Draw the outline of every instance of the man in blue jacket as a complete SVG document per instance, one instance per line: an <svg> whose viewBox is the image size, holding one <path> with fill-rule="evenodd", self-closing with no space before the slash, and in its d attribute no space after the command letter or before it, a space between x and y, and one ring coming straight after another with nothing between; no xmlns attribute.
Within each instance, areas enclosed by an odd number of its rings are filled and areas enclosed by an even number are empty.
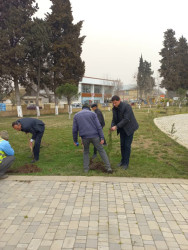
<svg viewBox="0 0 188 250"><path fill-rule="evenodd" d="M9 142L8 143L9 136L7 131L1 131L0 134L0 179L3 179L8 177L8 175L5 175L5 172L10 168L12 164L15 159L14 155L14 151L11 146Z"/></svg>
<svg viewBox="0 0 188 250"><path fill-rule="evenodd" d="M91 142L97 149L105 165L107 173L112 173L112 171L108 157L102 145L104 142L104 136L103 131L96 114L92 112L91 111L88 105L83 105L82 110L76 114L75 115L73 121L73 137L74 145L77 146L78 138L78 133L79 131L79 135L82 139L82 141L84 148L83 159L83 163L84 171L87 173L89 170L89 146Z"/></svg>
<svg viewBox="0 0 188 250"><path fill-rule="evenodd" d="M131 150L131 146L133 139L134 132L138 129L139 126L134 115L133 111L131 107L128 103L124 102L121 102L120 97L116 95L111 98L114 107L113 108L113 117L111 127L112 132L117 130L118 135L120 133L121 153L121 162L117 165L120 166L125 170L127 169L129 165L129 161Z"/></svg>
<svg viewBox="0 0 188 250"><path fill-rule="evenodd" d="M33 146L34 159L32 160L32 164L33 163L39 160L40 145L41 143L42 137L44 133L45 127L45 125L41 120L33 118L22 118L12 123L12 127L16 130L18 131L22 131L26 133L30 133L32 134L32 138L30 140L30 147L32 147L33 140L34 142L35 140L34 148Z"/></svg>

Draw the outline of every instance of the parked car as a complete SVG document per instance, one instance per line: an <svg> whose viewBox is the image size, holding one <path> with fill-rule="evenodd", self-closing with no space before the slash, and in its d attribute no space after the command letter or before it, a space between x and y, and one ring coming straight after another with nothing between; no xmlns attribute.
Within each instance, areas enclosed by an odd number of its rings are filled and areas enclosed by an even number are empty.
<svg viewBox="0 0 188 250"><path fill-rule="evenodd" d="M82 107L82 104L80 103L73 103L72 106L74 108L78 108Z"/></svg>
<svg viewBox="0 0 188 250"><path fill-rule="evenodd" d="M30 110L36 110L36 104L31 104L27 106L27 109ZM39 106L39 109L41 109L43 108Z"/></svg>

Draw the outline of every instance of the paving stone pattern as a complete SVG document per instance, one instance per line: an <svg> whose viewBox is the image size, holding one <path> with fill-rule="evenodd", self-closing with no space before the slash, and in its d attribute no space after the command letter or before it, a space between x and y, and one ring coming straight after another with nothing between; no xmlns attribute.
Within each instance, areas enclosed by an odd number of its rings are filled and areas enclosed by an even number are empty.
<svg viewBox="0 0 188 250"><path fill-rule="evenodd" d="M125 249L142 250L166 249L175 250L181 249L188 250L188 182L179 180L175 183L146 179L139 181L139 179L117 178L110 178L102 180L82 178L70 181L53 180L53 177L45 179L45 177L36 179L15 179L10 177L6 180L0 180L0 250L24 250L22 249L34 250L84 249L115 250Z"/></svg>

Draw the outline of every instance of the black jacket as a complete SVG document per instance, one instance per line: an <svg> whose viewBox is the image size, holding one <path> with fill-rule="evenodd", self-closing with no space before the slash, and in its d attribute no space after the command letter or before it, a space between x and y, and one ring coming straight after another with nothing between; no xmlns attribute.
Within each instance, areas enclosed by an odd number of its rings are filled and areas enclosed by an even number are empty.
<svg viewBox="0 0 188 250"><path fill-rule="evenodd" d="M35 140L36 138L37 133L39 133L44 132L45 126L45 124L40 120L33 118L23 118L18 120L17 120L21 125L21 131L28 133L31 133L32 135L32 139Z"/></svg>
<svg viewBox="0 0 188 250"><path fill-rule="evenodd" d="M113 118L112 122L111 127L116 126L117 126L117 130L118 134L120 131L118 130L122 128L125 131L128 136L132 134L137 130L139 126L134 115L132 108L129 104L124 102L120 102L120 104L118 107L118 108L113 107L112 112L113 110ZM118 112L119 114L119 119L118 116Z"/></svg>
<svg viewBox="0 0 188 250"><path fill-rule="evenodd" d="M95 112L97 115L99 121L102 127L102 129L105 125L105 123L103 115L100 109L97 108L95 111Z"/></svg>

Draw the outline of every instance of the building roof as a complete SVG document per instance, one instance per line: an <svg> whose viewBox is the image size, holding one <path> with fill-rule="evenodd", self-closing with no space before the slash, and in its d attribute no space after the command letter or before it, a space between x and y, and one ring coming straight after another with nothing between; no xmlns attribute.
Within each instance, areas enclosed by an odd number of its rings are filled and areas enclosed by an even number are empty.
<svg viewBox="0 0 188 250"><path fill-rule="evenodd" d="M80 83L85 84L89 84L100 85L111 86L115 86L116 82L116 80L112 80L97 78L84 76L80 82Z"/></svg>
<svg viewBox="0 0 188 250"><path fill-rule="evenodd" d="M135 84L130 84L128 85L123 85L121 89L121 91L132 90L133 90L137 89L137 85Z"/></svg>

